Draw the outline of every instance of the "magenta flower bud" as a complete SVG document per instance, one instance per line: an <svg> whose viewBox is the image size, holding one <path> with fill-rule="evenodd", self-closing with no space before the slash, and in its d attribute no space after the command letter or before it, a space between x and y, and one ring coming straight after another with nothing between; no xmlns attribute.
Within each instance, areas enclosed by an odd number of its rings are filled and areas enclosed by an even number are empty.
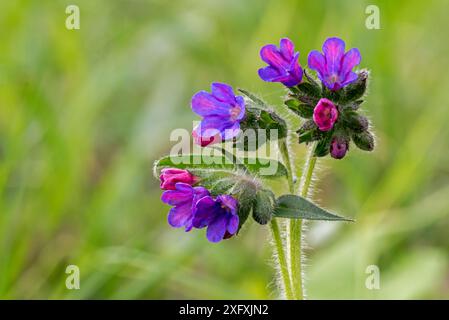
<svg viewBox="0 0 449 320"><path fill-rule="evenodd" d="M315 107L313 114L313 119L315 123L318 127L320 131L328 131L332 129L334 125L338 118L338 111L335 105L329 100L325 98L321 98Z"/></svg>
<svg viewBox="0 0 449 320"><path fill-rule="evenodd" d="M199 179L186 170L172 168L161 169L160 182L160 188L164 190L175 190L176 183L181 182L186 184L191 185L195 184Z"/></svg>
<svg viewBox="0 0 449 320"><path fill-rule="evenodd" d="M335 136L332 140L330 148L330 153L333 158L338 159L342 159L346 154L349 148L349 143L348 139L343 138L345 137Z"/></svg>

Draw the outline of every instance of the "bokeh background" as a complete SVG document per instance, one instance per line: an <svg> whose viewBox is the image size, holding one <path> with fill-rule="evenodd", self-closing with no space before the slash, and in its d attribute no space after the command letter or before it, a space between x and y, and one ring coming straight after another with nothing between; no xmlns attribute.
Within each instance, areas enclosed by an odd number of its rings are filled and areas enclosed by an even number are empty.
<svg viewBox="0 0 449 320"><path fill-rule="evenodd" d="M223 81L258 93L273 105L279 104L284 91L279 84L264 83L257 77L257 69L263 65L258 56L259 47L267 43L278 43L280 37L289 36L301 52L300 61L305 66L308 51L319 48L328 36L344 38L348 47L358 47L362 54L362 66L371 69L370 95L363 108L373 121L378 139L376 151L370 154L354 150L342 161L322 160L314 199L325 206L358 221L352 224L318 222L309 225L307 261L307 289L309 298L342 299L370 299L449 298L449 105L449 43L447 39L449 3L445 0L381 1L177 0L96 0L56 1L19 0L0 3L0 298L78 298L243 299L276 298L268 229L254 224L247 226L238 238L215 244L207 243L203 231L187 233L170 228L166 221L167 207L160 202L160 191L151 171L154 160L170 151L169 133L175 128L191 129L194 117L189 107L190 98L197 90L208 89L211 81ZM81 30L65 29L65 7L70 4L79 5L81 12ZM66 265L78 265L81 272L81 290L69 290L65 288ZM366 267L374 264L380 267L381 290L369 290L365 287ZM380 8L381 30L367 30L365 9L371 3ZM299 164L304 154L304 146L294 146Z"/></svg>

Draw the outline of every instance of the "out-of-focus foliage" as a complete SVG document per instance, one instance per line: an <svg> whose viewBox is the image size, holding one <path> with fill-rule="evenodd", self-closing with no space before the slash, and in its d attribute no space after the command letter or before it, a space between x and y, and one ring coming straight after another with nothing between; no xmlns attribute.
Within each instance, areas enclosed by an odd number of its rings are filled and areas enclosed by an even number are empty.
<svg viewBox="0 0 449 320"><path fill-rule="evenodd" d="M257 69L263 65L258 56L259 47L267 43L277 43L282 36L290 37L301 52L300 63L305 66L308 51L320 48L325 38L335 35L345 39L348 47L358 47L362 54L362 66L371 69L370 95L363 107L374 124L378 143L374 153L365 153L354 150L342 161L320 160L322 169L315 187L315 200L343 215L355 218L357 223L322 222L309 224L307 283L309 298L449 298L449 147L449 83L448 2L444 0L412 1L352 1L204 0L166 1L160 0L76 1L81 11L81 30L70 31L65 28L65 8L74 1L0 1L0 298L276 298L267 228L252 223L238 238L215 244L207 243L203 230L188 233L170 228L166 221L167 207L161 204L157 181L151 175L151 162L171 150L170 133L173 128L191 128L194 116L189 107L190 97L196 91L208 88L211 81L222 81L257 92L267 101L278 104L284 91L280 85L262 82L257 75ZM67 290L65 286L65 267L70 264L79 265L81 272L81 290ZM365 9L371 3L380 7L381 30L367 30ZM365 288L366 269L370 264L380 267L380 291ZM304 153L304 145L294 147L300 163Z"/></svg>

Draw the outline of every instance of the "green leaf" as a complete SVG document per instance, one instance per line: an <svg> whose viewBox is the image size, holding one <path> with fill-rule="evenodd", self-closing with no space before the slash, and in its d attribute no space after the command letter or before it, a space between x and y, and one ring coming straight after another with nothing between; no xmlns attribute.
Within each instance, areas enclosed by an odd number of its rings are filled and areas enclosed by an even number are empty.
<svg viewBox="0 0 449 320"><path fill-rule="evenodd" d="M200 177L206 177L214 171L224 171L223 175L225 175L226 171L230 172L238 170L239 166L233 163L226 156L213 156L189 154L189 155L166 156L154 162L154 174L157 178L162 168L170 167L189 170L194 174ZM252 174L260 176L263 178L274 178L288 175L284 165L276 160L260 158L239 158L239 163Z"/></svg>
<svg viewBox="0 0 449 320"><path fill-rule="evenodd" d="M295 219L320 220L335 221L354 221L351 219L343 217L333 214L326 210L316 205L310 201L302 197L294 195L283 195L277 199L274 214L275 217Z"/></svg>

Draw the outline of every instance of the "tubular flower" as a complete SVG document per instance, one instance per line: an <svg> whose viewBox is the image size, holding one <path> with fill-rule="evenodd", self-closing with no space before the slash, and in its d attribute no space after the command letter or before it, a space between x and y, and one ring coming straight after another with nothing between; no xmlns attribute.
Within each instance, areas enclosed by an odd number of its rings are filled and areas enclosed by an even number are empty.
<svg viewBox="0 0 449 320"><path fill-rule="evenodd" d="M286 37L280 40L279 50L274 44L266 45L260 49L260 53L261 59L269 65L269 66L259 69L258 72L259 76L265 81L272 82L280 82L288 87L292 87L298 84L302 81L303 71L298 62L299 52L294 52L294 45L292 41Z"/></svg>
<svg viewBox="0 0 449 320"><path fill-rule="evenodd" d="M335 38L328 38L324 43L322 48L323 54L315 50L311 52L308 57L308 62L309 68L316 70L320 79L326 87L333 91L338 90L347 85L353 82L357 79L357 74L351 70L361 62L361 56L359 51L356 47L351 49L345 53L345 43L342 39Z"/></svg>
<svg viewBox="0 0 449 320"><path fill-rule="evenodd" d="M195 204L202 198L210 195L209 191L203 187L193 187L186 183L179 182L175 184L175 190L168 190L163 193L161 199L165 203L175 207L169 210L168 221L171 226L176 228L185 227L186 233L192 229L192 223L194 215Z"/></svg>
<svg viewBox="0 0 449 320"><path fill-rule="evenodd" d="M197 202L193 222L193 226L196 228L203 228L207 226L207 239L211 242L218 242L233 235L237 232L239 224L239 217L237 214L237 209L238 203L236 199L229 195L221 195L214 199L209 196L204 197Z"/></svg>
<svg viewBox="0 0 449 320"><path fill-rule="evenodd" d="M313 113L313 120L318 127L319 131L328 131L332 129L334 125L338 118L338 111L335 105L329 100L325 98L321 98L315 107Z"/></svg>
<svg viewBox="0 0 449 320"><path fill-rule="evenodd" d="M160 181L160 188L164 190L175 190L176 183L181 182L191 185L195 184L198 180L197 177L193 176L189 171L175 168L166 168L161 170Z"/></svg>
<svg viewBox="0 0 449 320"><path fill-rule="evenodd" d="M240 131L240 122L245 118L245 104L242 96L235 96L232 87L223 83L212 83L211 88L211 93L204 91L200 91L193 96L191 104L192 110L197 114L203 117L201 123L194 129L192 134L196 143L202 146L206 146L213 143L217 143L222 141L231 139L238 135Z"/></svg>

